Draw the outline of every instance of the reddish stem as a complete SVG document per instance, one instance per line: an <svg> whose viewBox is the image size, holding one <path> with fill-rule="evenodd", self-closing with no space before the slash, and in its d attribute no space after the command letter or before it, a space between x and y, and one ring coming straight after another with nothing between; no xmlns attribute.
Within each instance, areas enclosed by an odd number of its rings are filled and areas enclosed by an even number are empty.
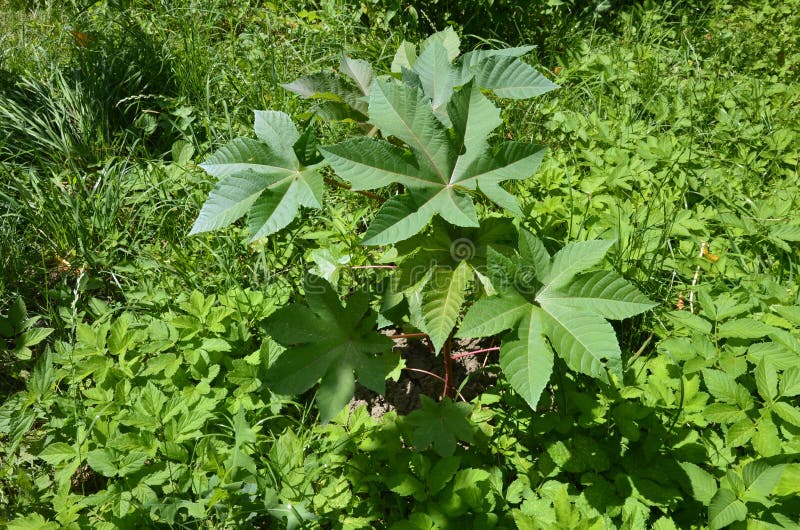
<svg viewBox="0 0 800 530"><path fill-rule="evenodd" d="M389 338L394 339L413 339L418 338L423 339L429 337L424 333L411 333L407 334L398 334L389 336Z"/></svg>
<svg viewBox="0 0 800 530"><path fill-rule="evenodd" d="M443 382L446 381L442 377L432 372L422 369L417 368L405 367L406 370L425 374L426 375L433 377Z"/></svg>
<svg viewBox="0 0 800 530"><path fill-rule="evenodd" d="M332 178L328 177L324 177L324 181L330 185L336 186L349 191L353 191L350 185L338 181ZM363 195L369 198L377 201L381 203L385 202L384 198L374 193L368 191L362 190L357 190L354 192Z"/></svg>
<svg viewBox="0 0 800 530"><path fill-rule="evenodd" d="M500 347L492 347L473 351L465 352L457 354L452 355L451 358L455 360L460 358L479 354L483 353L487 353L500 350Z"/></svg>
<svg viewBox="0 0 800 530"><path fill-rule="evenodd" d="M447 397L452 397L451 386L450 382L453 378L452 371L451 341L452 339L448 338L443 348L444 364L444 370L445 374L444 381L444 387L442 395L442 398Z"/></svg>
<svg viewBox="0 0 800 530"><path fill-rule="evenodd" d="M407 367L403 369L410 371L421 373L435 378L436 379L443 382L446 380L434 373L422 369ZM466 401L463 395L458 391L458 397L464 401Z"/></svg>

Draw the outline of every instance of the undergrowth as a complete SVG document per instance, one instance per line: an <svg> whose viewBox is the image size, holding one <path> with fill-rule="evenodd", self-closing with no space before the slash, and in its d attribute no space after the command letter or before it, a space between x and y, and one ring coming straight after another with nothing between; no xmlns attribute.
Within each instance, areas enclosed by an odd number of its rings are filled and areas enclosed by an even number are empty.
<svg viewBox="0 0 800 530"><path fill-rule="evenodd" d="M800 135L799 2L541 2L532 7L507 0L410 4L390 0L295 2L231 1L109 2L0 2L0 439L0 524L13 528L658 528L796 528L800 523L800 406L798 270L798 139ZM524 59L560 88L531 100L489 99L502 110L494 139L546 145L549 149L534 177L504 183L522 211L496 246L499 253L514 257L522 230L535 234L550 254L572 243L615 239L602 266L631 282L659 306L641 316L614 322L622 362L619 379L603 382L582 373L558 355L533 404L495 352L504 346L492 337L465 350L495 382L469 403L453 391L424 397L415 412L371 417L367 408L323 409L325 385L289 397L292 381L275 381L275 369L288 376L283 327L303 327L299 317L319 307L302 295L308 272L325 279L345 321L359 303L371 303L387 333L420 341L418 323L393 317L391 300L363 299L358 285L391 294L390 268L410 246L435 254L448 230L435 223L405 247L361 245L381 201L349 190L328 169L326 199L275 234L250 242L246 225L187 237L215 181L199 165L236 137L252 137L253 110L276 109L317 130L320 145L329 146L364 130L358 123L321 121L316 100L300 99L280 85L317 72L339 70L343 52L389 74L397 47L450 27L461 36L462 51L537 44ZM386 375L403 380L405 349L396 347ZM453 325L478 325L465 305ZM477 197L479 211L499 218L499 210ZM466 300L478 307L479 278ZM450 329L434 336L438 346L451 340ZM372 190L383 200L405 190Z"/></svg>

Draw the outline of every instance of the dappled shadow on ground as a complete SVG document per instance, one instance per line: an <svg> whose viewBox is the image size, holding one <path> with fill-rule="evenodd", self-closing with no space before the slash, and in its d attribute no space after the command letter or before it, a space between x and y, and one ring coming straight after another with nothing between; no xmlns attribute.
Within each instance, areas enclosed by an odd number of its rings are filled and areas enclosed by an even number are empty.
<svg viewBox="0 0 800 530"><path fill-rule="evenodd" d="M434 355L426 343L420 340L404 340L396 341L395 348L405 362L405 367L398 381L387 380L386 395L380 395L359 385L350 404L354 408L365 403L371 415L376 419L393 410L402 416L421 407L420 394L437 400L442 396L444 388L444 363L442 355ZM458 391L457 399L471 400L496 381L497 374L485 368L497 362L497 351L459 357L453 361L453 379L452 384ZM452 354L457 355L481 349L485 345L477 339L455 341Z"/></svg>

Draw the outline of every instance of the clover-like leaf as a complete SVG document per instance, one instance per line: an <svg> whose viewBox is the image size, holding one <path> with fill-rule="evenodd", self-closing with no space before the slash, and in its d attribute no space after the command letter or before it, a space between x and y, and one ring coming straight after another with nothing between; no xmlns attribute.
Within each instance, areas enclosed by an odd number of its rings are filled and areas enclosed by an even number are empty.
<svg viewBox="0 0 800 530"><path fill-rule="evenodd" d="M283 307L270 316L266 323L266 329L273 339L287 348L269 368L268 376L271 387L277 393L300 394L319 382L317 401L322 420L326 422L335 416L353 396L356 375L360 383L379 394L385 392L385 380L391 369L376 354L391 350L392 340L374 330L377 316L369 309L369 295L359 291L351 297L346 306L342 306L335 292L328 282L314 275L307 275L305 283L307 305L294 304Z"/></svg>

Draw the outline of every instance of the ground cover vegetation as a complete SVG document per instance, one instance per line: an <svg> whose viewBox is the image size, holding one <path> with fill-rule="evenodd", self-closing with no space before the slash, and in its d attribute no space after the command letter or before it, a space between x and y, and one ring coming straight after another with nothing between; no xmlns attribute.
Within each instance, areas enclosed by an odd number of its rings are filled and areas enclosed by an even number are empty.
<svg viewBox="0 0 800 530"><path fill-rule="evenodd" d="M5 1L2 5L0 64L0 525L22 528L795 528L800 526L800 304L798 300L800 65L799 2L640 2L475 0L267 2L258 0L47 2ZM434 382L408 412L374 405L409 382L409 373ZM467 374L457 369L465 359L478 360ZM432 365L414 365L421 351Z"/></svg>

